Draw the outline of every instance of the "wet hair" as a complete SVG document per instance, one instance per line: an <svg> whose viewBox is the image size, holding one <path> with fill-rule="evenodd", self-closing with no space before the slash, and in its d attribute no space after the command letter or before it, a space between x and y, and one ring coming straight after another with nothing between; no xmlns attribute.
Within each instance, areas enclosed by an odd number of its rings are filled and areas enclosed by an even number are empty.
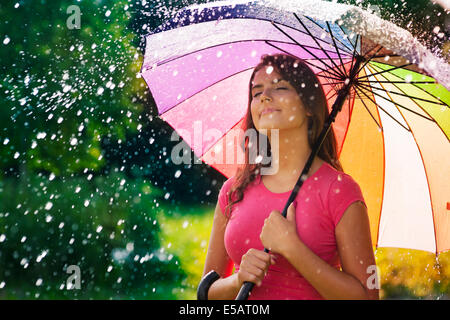
<svg viewBox="0 0 450 320"><path fill-rule="evenodd" d="M276 54L272 55L263 55L260 62L254 69L249 82L249 90L247 111L243 123L243 128L244 132L250 129L256 130L253 121L251 113L251 103L253 98L251 92L252 84L255 74L264 67L271 66L280 74L282 78L290 83L295 89L299 95L306 110L311 116L307 115L308 135L308 142L311 148L322 131L324 124L329 114L327 100L322 86L317 77L308 65L302 60L294 56L286 54ZM238 168L235 176L235 180L228 194L228 204L225 211L226 216L230 218L232 206L243 199L245 189L260 173L260 168L270 166L270 164L255 163L254 161L249 161L250 154L255 154L255 150L251 148L259 148L261 135L257 135L257 145L252 145L243 140L242 145L244 150L245 158L244 164ZM318 153L318 157L328 163L338 171L343 171L337 153L337 145L333 129L331 128L324 141ZM263 150L266 154L270 156L270 144L266 142L269 150Z"/></svg>

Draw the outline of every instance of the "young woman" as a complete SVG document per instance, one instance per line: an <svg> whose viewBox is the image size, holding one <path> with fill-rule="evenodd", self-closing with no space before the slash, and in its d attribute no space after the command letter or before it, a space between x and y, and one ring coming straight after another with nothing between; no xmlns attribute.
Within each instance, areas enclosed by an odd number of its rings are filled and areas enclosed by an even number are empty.
<svg viewBox="0 0 450 320"><path fill-rule="evenodd" d="M231 178L225 182L219 194L203 275L214 269L222 277L210 286L207 299L234 299L245 281L256 283L248 299L378 299L378 291L369 280L373 273L375 262L371 241L367 209L359 186L350 176L344 173L337 157L335 137L331 129L314 161L308 176L284 219L280 214L311 152L311 147L318 136L328 115L327 102L322 88L315 74L302 60L289 55L265 55L252 74L249 85L249 100L244 129L267 130L269 137L271 129L277 129L279 137L279 158L278 169L275 174L262 175L261 164L249 163L248 156L255 145L245 145L247 163ZM270 249L270 253L264 253L264 248Z"/></svg>

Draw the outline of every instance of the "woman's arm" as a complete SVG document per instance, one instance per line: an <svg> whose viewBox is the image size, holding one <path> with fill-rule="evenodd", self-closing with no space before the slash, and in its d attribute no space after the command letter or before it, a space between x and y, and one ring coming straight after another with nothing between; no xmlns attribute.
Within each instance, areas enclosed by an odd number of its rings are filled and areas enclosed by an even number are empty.
<svg viewBox="0 0 450 320"><path fill-rule="evenodd" d="M368 289L368 279L370 275L368 271L369 266L375 265L375 260L372 248L367 210L364 204L356 202L348 207L335 229L336 239L342 267L342 271L336 269L323 260L312 251L301 241L296 232L295 223L295 209L291 206L286 220L277 212L272 213L263 229L262 238L266 244L272 244L302 275L325 299L378 299L378 289ZM275 239L275 235L287 227L288 232L284 232L283 239ZM281 240L282 246L274 245Z"/></svg>
<svg viewBox="0 0 450 320"><path fill-rule="evenodd" d="M239 272L231 275L233 266L233 262L229 257L226 251L224 243L224 237L227 221L222 212L219 205L217 205L215 211L212 230L206 260L203 276L211 270L215 270L221 277L210 286L208 293L208 299L232 300L235 299L243 283L247 281L261 285L262 280L267 272L269 265L275 263L274 257L268 253L261 250L249 249L242 257L240 264Z"/></svg>
<svg viewBox="0 0 450 320"><path fill-rule="evenodd" d="M227 221L220 208L219 204L217 204L215 210L212 229L206 259L203 275L204 276L212 270L216 271L220 276L221 278L214 282L211 286L208 292L208 299L211 300L215 299L226 300L235 298L240 288L238 285L237 276L236 274L230 276L232 271L233 263L226 251L224 243L224 237Z"/></svg>

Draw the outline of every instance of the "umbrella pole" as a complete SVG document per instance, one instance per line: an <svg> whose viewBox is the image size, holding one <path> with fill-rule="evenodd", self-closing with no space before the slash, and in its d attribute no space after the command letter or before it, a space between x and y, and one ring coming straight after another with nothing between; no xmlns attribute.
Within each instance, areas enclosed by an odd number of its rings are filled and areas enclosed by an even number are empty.
<svg viewBox="0 0 450 320"><path fill-rule="evenodd" d="M338 95L332 107L332 110L322 130L313 147L310 155L295 186L288 199L282 212L283 217L286 217L288 208L295 199L303 183L306 179L314 159L316 156L328 133L331 128L331 124L334 122L337 115L342 109L343 104L346 100L360 67L361 62L363 61L363 57L358 54L355 58L355 62L349 75L348 79L344 82L344 86L338 91ZM220 276L215 271L211 271L202 279L199 285L198 299L207 299L207 291L213 282L217 280ZM251 282L244 282L235 300L247 300L255 284ZM263 250L267 253L270 251L266 248Z"/></svg>

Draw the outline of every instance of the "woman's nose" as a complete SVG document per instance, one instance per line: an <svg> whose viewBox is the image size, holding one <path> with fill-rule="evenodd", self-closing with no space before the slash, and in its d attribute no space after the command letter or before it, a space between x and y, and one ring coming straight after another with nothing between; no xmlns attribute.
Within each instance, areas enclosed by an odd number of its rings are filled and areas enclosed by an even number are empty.
<svg viewBox="0 0 450 320"><path fill-rule="evenodd" d="M265 100L272 101L272 99L269 93L266 90L262 92L260 96L261 102L264 102Z"/></svg>

